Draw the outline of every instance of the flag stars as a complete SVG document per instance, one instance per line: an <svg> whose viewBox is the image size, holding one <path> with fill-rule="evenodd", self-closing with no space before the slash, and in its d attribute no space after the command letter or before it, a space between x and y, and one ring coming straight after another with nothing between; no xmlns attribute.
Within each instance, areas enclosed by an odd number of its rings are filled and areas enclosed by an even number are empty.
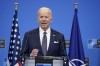
<svg viewBox="0 0 100 66"><path fill-rule="evenodd" d="M11 58L12 60L12 57Z"/></svg>
<svg viewBox="0 0 100 66"><path fill-rule="evenodd" d="M17 32L17 29L13 30L16 32Z"/></svg>
<svg viewBox="0 0 100 66"><path fill-rule="evenodd" d="M18 39L20 39L20 36L18 36Z"/></svg>
<svg viewBox="0 0 100 66"><path fill-rule="evenodd" d="M17 41L17 44L19 44L19 41Z"/></svg>
<svg viewBox="0 0 100 66"><path fill-rule="evenodd" d="M16 38L16 35L14 33L14 38Z"/></svg>
<svg viewBox="0 0 100 66"><path fill-rule="evenodd" d="M15 20L18 21L18 18Z"/></svg>
<svg viewBox="0 0 100 66"><path fill-rule="evenodd" d="M16 48L19 49L18 45Z"/></svg>
<svg viewBox="0 0 100 66"><path fill-rule="evenodd" d="M24 64L24 62L21 63Z"/></svg>
<svg viewBox="0 0 100 66"><path fill-rule="evenodd" d="M13 43L15 43L15 40L13 40Z"/></svg>
<svg viewBox="0 0 100 66"><path fill-rule="evenodd" d="M17 60L17 57L13 58L16 60Z"/></svg>
<svg viewBox="0 0 100 66"><path fill-rule="evenodd" d="M18 55L18 52L14 53L17 55Z"/></svg>
<svg viewBox="0 0 100 66"><path fill-rule="evenodd" d="M19 28L17 15L17 11L15 11L13 19L12 27L11 32L10 39L11 37L10 42L10 43L8 55L9 62L11 66L15 66L15 62L18 62L20 58L17 56L21 56L19 55L20 53L20 49L21 45L20 44L21 42L20 41Z"/></svg>
<svg viewBox="0 0 100 66"><path fill-rule="evenodd" d="M11 47L14 48L14 46Z"/></svg>
<svg viewBox="0 0 100 66"><path fill-rule="evenodd" d="M13 55L13 50L12 53Z"/></svg>
<svg viewBox="0 0 100 66"><path fill-rule="evenodd" d="M14 22L14 17L13 20Z"/></svg>
<svg viewBox="0 0 100 66"><path fill-rule="evenodd" d="M18 24L16 22L15 26L18 27Z"/></svg>

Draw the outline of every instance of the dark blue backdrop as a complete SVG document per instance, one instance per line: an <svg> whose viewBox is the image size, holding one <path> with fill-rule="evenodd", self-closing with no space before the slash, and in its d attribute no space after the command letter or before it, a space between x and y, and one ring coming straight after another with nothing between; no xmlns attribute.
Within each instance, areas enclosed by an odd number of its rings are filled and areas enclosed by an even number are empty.
<svg viewBox="0 0 100 66"><path fill-rule="evenodd" d="M18 3L19 3L18 14L20 35L21 35L21 39L22 41L25 32L35 28L38 27L37 16L37 12L39 8L45 6L51 8L53 12L53 19L51 24L52 28L53 28L64 34L64 35L66 39L70 39L71 29L74 13L74 0L19 0ZM99 31L100 23L100 0L78 0L79 5L78 10L78 16L80 27L83 43L85 54L85 56L90 58L90 66L100 66L100 49L89 49L88 46L88 40L91 39L99 39L100 37L100 29ZM4 58L8 57L7 56L9 43L10 39L11 27L13 19L15 5L14 7L14 0L0 0L0 39L4 39L6 41L6 45L5 48L0 48L0 66L3 66L4 62Z"/></svg>

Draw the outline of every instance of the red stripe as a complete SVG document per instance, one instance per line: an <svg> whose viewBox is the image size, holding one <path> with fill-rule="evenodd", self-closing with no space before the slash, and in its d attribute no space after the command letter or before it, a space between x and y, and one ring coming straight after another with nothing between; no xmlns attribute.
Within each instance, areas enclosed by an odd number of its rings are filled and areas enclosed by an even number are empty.
<svg viewBox="0 0 100 66"><path fill-rule="evenodd" d="M18 63L19 66L22 66L22 64L20 60Z"/></svg>

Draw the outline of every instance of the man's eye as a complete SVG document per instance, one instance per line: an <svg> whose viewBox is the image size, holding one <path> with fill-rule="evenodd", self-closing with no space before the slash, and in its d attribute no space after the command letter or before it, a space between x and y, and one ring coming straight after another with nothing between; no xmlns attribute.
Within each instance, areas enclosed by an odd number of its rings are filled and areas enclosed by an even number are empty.
<svg viewBox="0 0 100 66"><path fill-rule="evenodd" d="M43 18L43 16L40 16L40 18Z"/></svg>
<svg viewBox="0 0 100 66"><path fill-rule="evenodd" d="M47 16L44 18L49 18Z"/></svg>

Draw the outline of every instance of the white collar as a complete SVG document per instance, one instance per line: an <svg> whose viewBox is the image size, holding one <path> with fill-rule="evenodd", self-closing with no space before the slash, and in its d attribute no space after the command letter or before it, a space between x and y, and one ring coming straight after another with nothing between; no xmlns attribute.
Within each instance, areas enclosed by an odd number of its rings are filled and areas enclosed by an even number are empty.
<svg viewBox="0 0 100 66"><path fill-rule="evenodd" d="M50 34L51 31L50 26L45 32L48 34ZM42 35L44 32L44 30L40 27L39 26L39 30Z"/></svg>

